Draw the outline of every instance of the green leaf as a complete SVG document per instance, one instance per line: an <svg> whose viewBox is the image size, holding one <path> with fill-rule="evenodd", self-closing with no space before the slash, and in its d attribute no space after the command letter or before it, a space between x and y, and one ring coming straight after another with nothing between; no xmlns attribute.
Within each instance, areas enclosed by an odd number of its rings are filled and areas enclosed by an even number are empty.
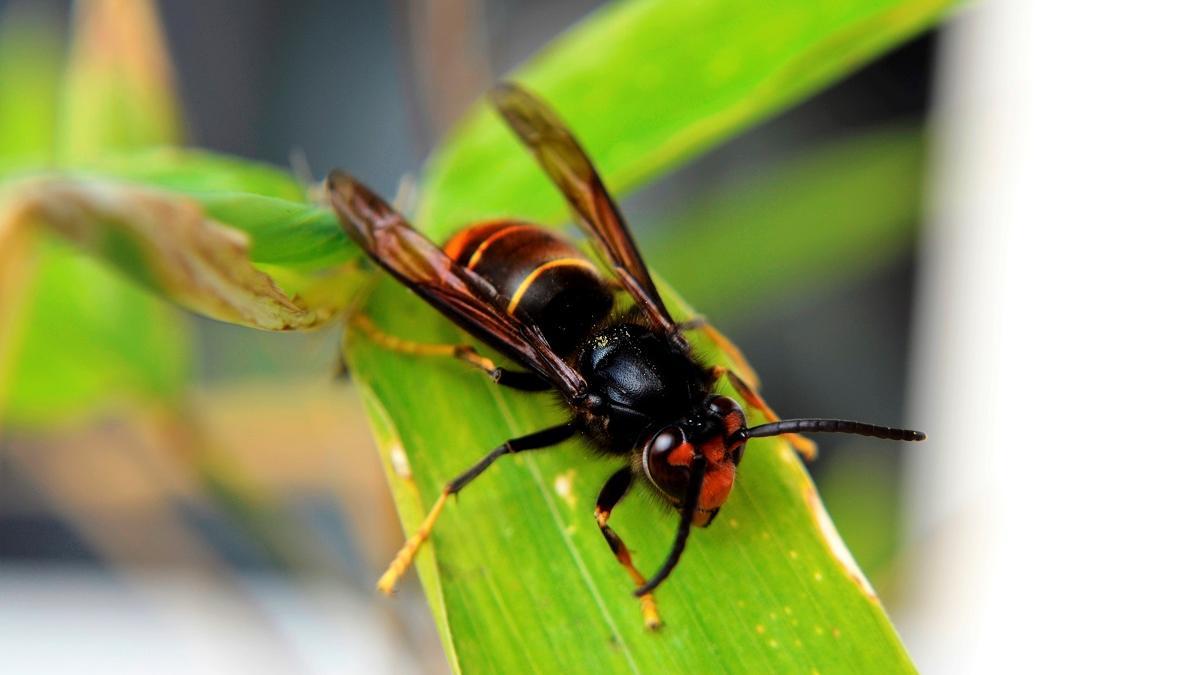
<svg viewBox="0 0 1200 675"><path fill-rule="evenodd" d="M635 1L610 4L559 38L527 65L516 72L514 77L550 101L584 144L613 192L623 193L816 90L924 28L955 3L951 0L861 0L830 2L773 1L738 4L727 0L676 1L660 2ZM507 214L542 222L559 222L567 216L565 207L534 164L491 111L477 107L436 152L428 168L418 223L441 236L473 220Z"/></svg>
<svg viewBox="0 0 1200 675"><path fill-rule="evenodd" d="M807 475L786 444L755 440L739 470L738 484L714 526L694 533L682 563L656 595L666 626L656 634L644 629L629 579L614 559L592 518L593 501L605 479L623 461L601 460L577 443L501 459L449 505L417 566L454 668L470 672L774 672L912 672L912 667L882 608L829 522ZM367 400L374 429L403 522L414 528L444 484L501 441L558 423L563 415L548 396L507 392L452 360L401 356L378 347L356 331L347 336L346 355ZM436 344L463 341L451 324L389 281L374 294L366 311L387 333ZM611 525L626 539L642 571L655 569L668 551L676 522L642 492L635 492L615 510ZM700 350L716 354L714 346L697 338ZM690 315L673 301L676 316Z"/></svg>
<svg viewBox="0 0 1200 675"><path fill-rule="evenodd" d="M912 672L912 665L868 583L839 539L805 471L785 445L774 441L755 441L740 469L737 488L713 527L694 533L682 564L656 595L667 625L661 634L644 630L631 584L593 524L594 497L607 477L621 462L603 462L576 444L504 458L448 505L429 545L416 562L452 665L459 672ZM858 0L838 3L626 2L609 5L555 42L516 77L554 105L590 151L611 188L623 193L848 71L932 22L950 3L944 1ZM410 533L434 501L444 484L502 441L561 422L563 413L550 396L512 393L468 372L460 363L391 353L352 329L346 337L345 356L360 384L400 514ZM428 168L419 222L436 238L480 218L512 215L551 223L567 214L561 198L492 112L476 109L436 153ZM422 343L457 343L465 339L450 323L388 280L370 298L364 310L385 332ZM675 522L642 494L632 494L611 519L643 570L654 570L670 547ZM811 240L816 246L838 237L838 227L852 220L841 201L847 192L835 175L825 178L809 165L761 188L777 206L784 180L804 181L795 187L803 202L844 212ZM823 170L851 169L855 189L919 166L919 146L910 135L883 143L884 166L830 160ZM895 233L913 196L889 194L864 230ZM844 264L855 252L849 245L832 248L829 265ZM664 294L678 317L692 313L664 286ZM718 350L699 336L694 340L702 354L718 356ZM842 187L834 202L821 201L823 190ZM786 216L775 214L769 228L787 227ZM746 261L747 274L762 261Z"/></svg>
<svg viewBox="0 0 1200 675"><path fill-rule="evenodd" d="M120 152L108 152L73 167L81 174L120 179L142 185L193 193L242 193L302 203L307 197L304 187L292 176L272 166L248 160L200 150L163 146Z"/></svg>
<svg viewBox="0 0 1200 675"><path fill-rule="evenodd" d="M309 328L324 322L346 305L354 287L335 278L330 283L346 290L346 295L333 297L330 305L311 305L282 291L271 277L251 264L248 253L249 242L244 233L207 217L199 201L175 193L105 181L44 178L22 183L9 198L16 221L11 227L41 225L118 268L144 286L192 310L217 319L270 330ZM284 202L283 214L309 218L306 206ZM267 213L267 220L278 221L279 208ZM344 277L354 276L348 265Z"/></svg>
<svg viewBox="0 0 1200 675"><path fill-rule="evenodd" d="M251 240L250 261L270 265L286 266L295 271L310 272L340 265L357 257L357 249L345 237L333 213L327 209L310 204L306 188L292 176L272 166L199 150L163 147L133 152L106 155L81 167L73 176L81 179L118 180L137 186L153 187L192 200L201 205L208 217L244 232Z"/></svg>

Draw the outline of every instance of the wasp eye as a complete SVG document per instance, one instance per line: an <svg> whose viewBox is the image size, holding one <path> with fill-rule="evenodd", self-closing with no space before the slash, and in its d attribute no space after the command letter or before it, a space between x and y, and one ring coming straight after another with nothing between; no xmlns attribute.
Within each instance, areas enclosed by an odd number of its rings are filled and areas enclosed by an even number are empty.
<svg viewBox="0 0 1200 675"><path fill-rule="evenodd" d="M718 395L713 397L708 401L708 405L711 411L723 417L736 411L740 413L741 409L734 400L726 396Z"/></svg>
<svg viewBox="0 0 1200 675"><path fill-rule="evenodd" d="M682 430L675 426L671 426L664 429L654 436L651 442L650 453L653 455L659 455L666 454L684 443L684 439Z"/></svg>
<svg viewBox="0 0 1200 675"><path fill-rule="evenodd" d="M686 492L688 482L689 468L693 454L682 430L677 426L672 425L661 430L647 441L643 451L643 469L652 484L661 491L672 497L682 499Z"/></svg>
<svg viewBox="0 0 1200 675"><path fill-rule="evenodd" d="M740 406L731 398L719 394L708 399L708 408L710 412L719 418L724 429L724 433L728 437L738 432L745 424L745 416Z"/></svg>

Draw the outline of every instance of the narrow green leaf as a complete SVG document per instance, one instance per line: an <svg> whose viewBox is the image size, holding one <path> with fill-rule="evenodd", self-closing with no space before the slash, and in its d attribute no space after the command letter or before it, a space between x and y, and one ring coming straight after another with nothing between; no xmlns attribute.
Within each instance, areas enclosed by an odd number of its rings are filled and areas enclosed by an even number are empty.
<svg viewBox="0 0 1200 675"><path fill-rule="evenodd" d="M656 595L667 626L658 634L645 631L629 579L614 559L591 516L596 494L622 460L600 460L577 443L502 459L448 506L417 565L455 669L470 672L820 672L825 673L912 672L911 664L872 591L832 528L808 477L787 446L773 441L754 441L741 467L735 492L712 527L694 533L681 566ZM401 356L382 349L354 330L347 336L346 355L373 412L373 424L404 523L413 528L447 481L504 440L558 423L563 415L548 396L507 392L451 360ZM375 292L366 311L386 332L436 344L461 342L463 334L390 280ZM670 547L675 520L640 491L617 508L611 524L626 540L643 570L655 569ZM715 355L715 347L697 338L699 349ZM672 301L677 317L690 314Z"/></svg>
<svg viewBox="0 0 1200 675"><path fill-rule="evenodd" d="M660 635L645 632L627 579L592 522L593 497L619 461L606 464L575 444L502 459L448 507L418 567L454 669L472 672L912 672L912 665L871 589L834 530L805 471L782 443L756 441L740 471L738 485L714 527L695 533L683 563L657 595L667 626ZM622 193L803 96L927 25L952 3L941 0L857 0L837 3L626 2L609 5L558 40L516 76L555 105L592 155L611 188ZM454 362L396 355L353 330L347 335L346 357L365 395L402 519L412 531L445 483L500 442L560 422L564 413L548 397L503 391ZM476 219L512 215L549 223L563 219L566 209L543 175L491 112L477 109L442 146L429 165L419 222L438 238ZM419 342L461 342L463 335L389 280L371 296L364 311L387 332ZM669 548L675 521L635 493L612 519L644 570L654 569ZM890 174L912 157L912 144L896 151ZM664 289L678 316L691 315L668 289ZM717 356L714 346L696 338L702 353ZM844 261L848 250L841 247L829 259Z"/></svg>
<svg viewBox="0 0 1200 675"><path fill-rule="evenodd" d="M356 285L346 280L354 277L353 264L342 265L342 275L331 274L327 284L343 291L328 297L328 304L311 305L279 288L271 277L253 265L248 254L249 240L245 233L206 216L202 202L187 195L121 183L96 180L41 178L20 183L9 198L17 227L41 225L118 268L144 286L192 310L221 320L269 330L309 329L327 320L347 303ZM301 223L329 216L302 205L261 197L253 204L260 207L249 214L245 201L254 198L245 194L239 203L217 202L227 212L247 217L243 222L280 224L291 217ZM296 265L287 270L295 275Z"/></svg>
<svg viewBox="0 0 1200 675"><path fill-rule="evenodd" d="M549 100L581 139L612 190L621 194L816 90L925 27L955 3L951 0L860 0L829 2L792 2L784 0L750 3L723 0L677 0L660 2L632 1L610 4L559 38L527 65L517 70L514 77ZM508 214L548 223L564 220L566 209L533 163L490 110L477 108L451 135L429 163L418 222L439 236L476 219Z"/></svg>
<svg viewBox="0 0 1200 675"><path fill-rule="evenodd" d="M164 146L157 146L121 152L107 152L71 167L81 174L120 179L134 183L166 189L199 193L245 193L277 199L302 202L308 198L305 189L293 176L269 165L201 150Z"/></svg>
<svg viewBox="0 0 1200 675"><path fill-rule="evenodd" d="M250 258L252 262L289 267L294 271L311 272L339 265L356 257L357 249L344 236L335 216L327 209L310 204L306 188L292 176L272 166L200 150L162 147L127 153L108 154L84 165L74 174L81 178L116 179L140 186L153 187L189 198L202 205L207 216L244 232L251 239Z"/></svg>

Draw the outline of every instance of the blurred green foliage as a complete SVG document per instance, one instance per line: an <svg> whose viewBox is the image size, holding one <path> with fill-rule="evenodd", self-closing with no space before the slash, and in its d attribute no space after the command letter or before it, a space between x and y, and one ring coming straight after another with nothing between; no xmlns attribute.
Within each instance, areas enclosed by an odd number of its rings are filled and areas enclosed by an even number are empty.
<svg viewBox="0 0 1200 675"><path fill-rule="evenodd" d="M950 0L868 0L805 2L775 1L732 4L725 0L705 0L686 2L612 2L554 41L517 72L515 78L546 97L583 143L611 190L623 194L838 78L928 25L953 4ZM466 117L434 153L425 177L417 223L442 236L473 220L505 214L542 222L561 222L568 216L562 201L496 117L481 107Z"/></svg>
<svg viewBox="0 0 1200 675"><path fill-rule="evenodd" d="M9 230L8 245L25 249L6 253L33 263L22 279L5 279L23 288L7 288L6 294L26 296L2 317L0 356L0 421L17 426L45 425L124 403L127 399L162 400L176 396L185 384L190 351L179 313L108 266L85 260L62 244L39 237L18 238ZM5 95L0 106L0 166L12 171L45 169L71 159L94 157L101 151L178 141L174 94L167 80L142 81L137 64L148 61L166 64L150 3L82 2L78 5L70 58L59 71L60 43L36 5L14 4L0 23L0 90L21 92L20 96ZM119 54L109 53L114 32L125 37ZM14 230L25 225L11 221L0 229Z"/></svg>
<svg viewBox="0 0 1200 675"><path fill-rule="evenodd" d="M17 339L19 345L9 373L13 387L4 416L9 423L21 426L48 426L87 415L98 407L129 403L121 398L134 395L145 400L172 400L180 391L188 378L189 343L185 328L172 309L99 260L83 256L64 243L44 236L36 244L37 269L26 291L30 299L25 308Z"/></svg>
<svg viewBox="0 0 1200 675"><path fill-rule="evenodd" d="M10 7L0 17L0 92L6 92L0 99L0 179L9 171L47 165L52 157L62 60L61 40L47 16L30 5L17 4Z"/></svg>
<svg viewBox="0 0 1200 675"><path fill-rule="evenodd" d="M717 190L699 194L683 208L658 224L645 244L658 274L695 302L705 315L732 321L770 304L793 297L798 289L814 294L821 287L844 282L899 256L910 247L919 218L923 187L925 143L921 130L901 127L880 129L819 147L808 155L772 166L763 166ZM718 271L696 261L719 261Z"/></svg>

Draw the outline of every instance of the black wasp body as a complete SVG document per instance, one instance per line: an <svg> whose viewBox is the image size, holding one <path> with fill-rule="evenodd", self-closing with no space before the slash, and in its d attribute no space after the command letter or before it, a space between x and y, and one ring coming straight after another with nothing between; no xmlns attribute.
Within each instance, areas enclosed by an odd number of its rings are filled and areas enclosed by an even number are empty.
<svg viewBox="0 0 1200 675"><path fill-rule="evenodd" d="M457 263L488 281L508 303L504 310L511 315L520 314L539 328L557 355L570 355L595 328L608 317L614 304L612 290L593 263L565 238L532 224L518 221L498 220L471 226L452 237L443 248L446 254Z"/></svg>
<svg viewBox="0 0 1200 675"><path fill-rule="evenodd" d="M542 331L554 353L576 369L587 383L585 397L565 401L575 415L575 426L589 437L591 445L602 452L625 456L656 421L670 422L692 408L710 391L708 369L697 362L679 340L665 339L653 331L635 309L615 317L611 316L615 303L613 291L594 264L566 238L528 223L500 220L468 227L449 240L442 249L457 263L482 276L508 301L506 311Z"/></svg>
<svg viewBox="0 0 1200 675"><path fill-rule="evenodd" d="M415 345L380 333L363 315L355 323L379 344L400 352L451 355L487 372L497 384L530 391L555 390L571 414L565 423L505 442L448 483L427 517L380 580L381 590L390 591L430 533L449 496L458 492L503 455L549 447L579 434L602 454L623 458L623 465L604 484L597 499L595 517L606 542L636 585L647 627L661 625L651 591L669 575L681 557L692 526L711 524L731 492L748 439L785 434L803 455L811 455L813 444L795 434L808 431L853 433L900 440L922 440L923 433L841 420L778 419L741 375L724 367L703 365L694 355L685 332L702 329L735 360L740 356L720 334L702 321L675 322L664 304L619 212L582 148L545 104L515 85L500 85L491 96L502 117L542 165L604 257L611 275L606 275L567 239L529 223L501 219L469 226L439 248L418 232L389 204L346 175L336 171L328 179L329 198L349 235L382 267L466 331L519 364L521 369L502 368L466 345ZM675 540L667 560L648 581L636 568L622 540L608 524L610 512L639 479L681 514ZM742 399L769 420L751 428L738 402L713 392L719 378L725 377ZM623 290L632 300L628 309L615 310L614 287Z"/></svg>

